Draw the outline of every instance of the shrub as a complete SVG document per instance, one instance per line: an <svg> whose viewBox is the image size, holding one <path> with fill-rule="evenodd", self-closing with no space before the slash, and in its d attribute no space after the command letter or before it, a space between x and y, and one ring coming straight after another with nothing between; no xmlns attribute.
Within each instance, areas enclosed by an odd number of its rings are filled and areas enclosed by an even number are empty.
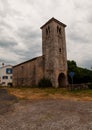
<svg viewBox="0 0 92 130"><path fill-rule="evenodd" d="M46 78L43 78L39 81L38 86L39 87L44 88L48 87L52 87L52 84L50 79Z"/></svg>
<svg viewBox="0 0 92 130"><path fill-rule="evenodd" d="M89 83L88 86L89 89L92 89L92 83Z"/></svg>

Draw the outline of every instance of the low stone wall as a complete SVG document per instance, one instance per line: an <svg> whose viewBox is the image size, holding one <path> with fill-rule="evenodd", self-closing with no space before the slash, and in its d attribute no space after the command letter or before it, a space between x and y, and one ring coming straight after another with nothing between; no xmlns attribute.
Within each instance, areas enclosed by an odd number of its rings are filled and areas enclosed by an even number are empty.
<svg viewBox="0 0 92 130"><path fill-rule="evenodd" d="M88 89L88 85L86 84L70 84L66 87L70 90L79 90L84 89Z"/></svg>

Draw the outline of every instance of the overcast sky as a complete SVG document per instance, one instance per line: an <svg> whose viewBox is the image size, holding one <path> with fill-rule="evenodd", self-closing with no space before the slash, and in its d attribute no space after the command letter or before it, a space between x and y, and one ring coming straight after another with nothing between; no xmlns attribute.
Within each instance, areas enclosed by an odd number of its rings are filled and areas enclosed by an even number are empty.
<svg viewBox="0 0 92 130"><path fill-rule="evenodd" d="M30 59L34 57L42 55L42 39L40 27L51 18L54 17L67 25L66 30L66 34L67 52L67 56L69 60L75 60L80 67L89 68L92 66L92 0L40 0L0 0L0 63L1 65L3 61L6 64L16 65L17 64Z"/></svg>

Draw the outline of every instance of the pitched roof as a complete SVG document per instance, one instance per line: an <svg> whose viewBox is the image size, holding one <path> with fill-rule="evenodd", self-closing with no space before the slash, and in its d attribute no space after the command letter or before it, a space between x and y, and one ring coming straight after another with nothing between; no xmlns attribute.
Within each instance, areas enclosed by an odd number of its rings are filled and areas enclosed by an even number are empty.
<svg viewBox="0 0 92 130"><path fill-rule="evenodd" d="M43 56L39 56L37 57L36 57L26 61L19 64L13 66L14 69L16 67L24 64L35 60L38 58L42 57Z"/></svg>
<svg viewBox="0 0 92 130"><path fill-rule="evenodd" d="M66 27L67 26L63 23L59 21L53 17L41 27L40 28L40 29L44 29L42 28L48 24L53 21L57 22L57 23L62 25L62 26Z"/></svg>

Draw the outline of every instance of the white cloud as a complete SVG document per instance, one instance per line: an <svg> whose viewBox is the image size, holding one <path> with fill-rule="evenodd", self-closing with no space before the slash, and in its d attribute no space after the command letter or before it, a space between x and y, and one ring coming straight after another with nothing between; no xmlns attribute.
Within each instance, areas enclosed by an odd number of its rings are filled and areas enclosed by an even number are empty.
<svg viewBox="0 0 92 130"><path fill-rule="evenodd" d="M1 59L0 62L2 62L4 58L5 61L5 52L7 52L6 61L10 61L11 65L13 63L20 63L20 62L41 54L41 48L42 44L41 37L41 32L40 27L47 21L52 17L54 17L63 22L67 24L66 33L67 49L68 59L72 59L76 61L77 61L78 65L81 66L88 67L92 66L92 54L91 50L92 46L92 13L91 15L92 9L92 1L90 0L61 0L45 0L47 1L39 0L0 0L0 42L1 40L0 49L1 50L0 55ZM11 41L12 47L8 46L6 51L5 47L8 42ZM10 56L16 58L11 58L11 62L10 60ZM2 43L4 44L2 47Z"/></svg>
<svg viewBox="0 0 92 130"><path fill-rule="evenodd" d="M6 48L7 49L0 48L0 61L2 64L3 60L7 65L7 63L12 62L12 64L16 63L16 61L20 61L21 63L21 58L25 57L23 56L19 57L16 52L16 55L15 53L10 51ZM2 58L2 62L1 60Z"/></svg>

